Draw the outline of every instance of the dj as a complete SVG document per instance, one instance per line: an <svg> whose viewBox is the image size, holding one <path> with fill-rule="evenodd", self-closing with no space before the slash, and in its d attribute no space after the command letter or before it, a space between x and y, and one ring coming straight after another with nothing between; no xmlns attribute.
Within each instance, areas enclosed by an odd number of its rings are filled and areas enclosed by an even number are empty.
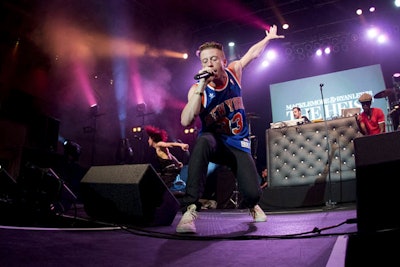
<svg viewBox="0 0 400 267"><path fill-rule="evenodd" d="M292 108L294 119L304 119L304 123L308 123L312 122L308 119L308 117L304 115L302 115L300 107L294 107Z"/></svg>

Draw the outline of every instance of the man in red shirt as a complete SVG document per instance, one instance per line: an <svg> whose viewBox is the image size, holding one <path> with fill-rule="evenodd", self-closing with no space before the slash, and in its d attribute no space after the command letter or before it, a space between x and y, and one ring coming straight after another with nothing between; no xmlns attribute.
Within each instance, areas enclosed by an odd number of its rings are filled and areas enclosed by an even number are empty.
<svg viewBox="0 0 400 267"><path fill-rule="evenodd" d="M372 108L371 105L372 101L372 97L369 93L365 93L360 96L359 101L361 104L363 111L361 114L356 117L357 121L360 131L363 135L373 135L385 132L385 116L381 108Z"/></svg>

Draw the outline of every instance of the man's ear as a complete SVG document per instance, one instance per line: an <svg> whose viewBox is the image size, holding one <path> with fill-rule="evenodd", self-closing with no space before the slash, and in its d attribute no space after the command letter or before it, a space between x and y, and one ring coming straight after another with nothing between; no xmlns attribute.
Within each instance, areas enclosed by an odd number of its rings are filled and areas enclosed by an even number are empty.
<svg viewBox="0 0 400 267"><path fill-rule="evenodd" d="M223 65L226 69L227 65L227 61L226 57L223 61Z"/></svg>

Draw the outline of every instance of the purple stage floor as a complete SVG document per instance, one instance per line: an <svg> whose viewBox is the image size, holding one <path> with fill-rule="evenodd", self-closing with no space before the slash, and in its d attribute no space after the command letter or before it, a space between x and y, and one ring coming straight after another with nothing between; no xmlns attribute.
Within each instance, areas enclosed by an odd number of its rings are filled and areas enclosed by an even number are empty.
<svg viewBox="0 0 400 267"><path fill-rule="evenodd" d="M196 221L197 234L175 234L175 227L182 215L178 213L171 225L151 227L123 226L95 224L92 228L90 224L80 228L81 223L75 223L76 226L63 227L57 226L52 228L51 223L45 227L2 225L0 231L0 266L171 266L314 266L344 266L348 236L357 233L355 204L348 204L344 206L338 205L332 209L322 207L284 211L267 211L268 221L263 223L253 223L248 211L239 209L203 210ZM83 215L83 207L78 205L78 215Z"/></svg>

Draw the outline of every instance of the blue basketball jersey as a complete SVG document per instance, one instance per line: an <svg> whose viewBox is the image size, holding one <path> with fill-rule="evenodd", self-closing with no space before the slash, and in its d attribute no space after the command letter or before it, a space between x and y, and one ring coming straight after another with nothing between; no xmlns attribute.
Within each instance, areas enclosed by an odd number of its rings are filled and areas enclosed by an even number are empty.
<svg viewBox="0 0 400 267"><path fill-rule="evenodd" d="M251 152L251 147L249 137L249 127L247 123L245 111L242 98L240 84L230 70L226 69L228 76L228 81L225 87L220 89L213 88L209 85L205 88L203 100L203 108L199 114L202 124L201 132L211 132L219 134L225 144L249 153Z"/></svg>

